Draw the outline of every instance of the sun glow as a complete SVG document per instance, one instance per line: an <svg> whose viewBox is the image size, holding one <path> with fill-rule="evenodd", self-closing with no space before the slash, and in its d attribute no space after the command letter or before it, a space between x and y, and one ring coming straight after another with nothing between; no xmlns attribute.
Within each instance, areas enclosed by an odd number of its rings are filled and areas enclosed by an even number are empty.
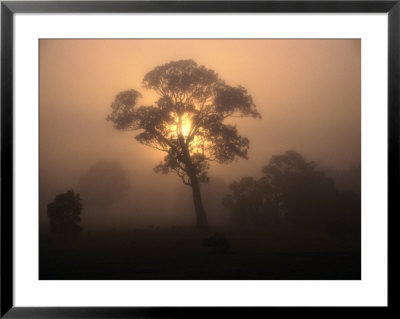
<svg viewBox="0 0 400 319"><path fill-rule="evenodd" d="M192 124L191 118L188 114L184 114L179 121L179 116L174 116L174 122L169 127L169 137L176 139L181 133L185 141L188 139L189 135L193 134L192 129L193 129ZM206 153L208 143L201 137L196 134L190 137L190 141L188 141L189 153Z"/></svg>
<svg viewBox="0 0 400 319"><path fill-rule="evenodd" d="M178 117L175 117L175 122L170 127L171 135L176 137L181 134L186 138L187 138L190 133L192 125L191 124L191 120L189 116L187 115L183 115L180 120L180 122Z"/></svg>
<svg viewBox="0 0 400 319"><path fill-rule="evenodd" d="M191 122L189 118L185 118L187 119L182 120L182 125L181 130L184 137L187 137L189 135L191 128Z"/></svg>

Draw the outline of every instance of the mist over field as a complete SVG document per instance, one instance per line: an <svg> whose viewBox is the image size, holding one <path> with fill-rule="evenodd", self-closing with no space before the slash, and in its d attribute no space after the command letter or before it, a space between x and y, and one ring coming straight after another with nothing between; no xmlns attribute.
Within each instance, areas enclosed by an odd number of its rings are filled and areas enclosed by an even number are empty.
<svg viewBox="0 0 400 319"><path fill-rule="evenodd" d="M334 178L340 188L351 188L359 191L361 142L360 40L40 40L40 226L43 231L48 231L49 221L46 212L47 206L57 195L70 189L78 192L81 178L97 163L113 162L122 169L131 186L119 197L109 205L107 219L82 196L83 208L81 216L83 230L105 226L118 228L157 227L194 224L194 211L191 189L173 174L156 174L153 169L164 157L163 153L141 144L134 139L138 132L116 130L106 119L111 110L110 106L117 94L123 90L136 89L143 95L139 105L151 105L158 99L153 90L141 88L144 75L157 66L173 61L189 59L214 71L229 85L245 87L253 100L262 119L234 118L228 121L236 124L240 134L251 141L247 160L240 158L229 164L212 163L209 172L210 184L202 184L202 196L210 225L221 225L228 221L229 213L221 202L232 182L248 176L259 178L272 155L281 154L289 150L295 150L307 160L316 162L319 168Z"/></svg>

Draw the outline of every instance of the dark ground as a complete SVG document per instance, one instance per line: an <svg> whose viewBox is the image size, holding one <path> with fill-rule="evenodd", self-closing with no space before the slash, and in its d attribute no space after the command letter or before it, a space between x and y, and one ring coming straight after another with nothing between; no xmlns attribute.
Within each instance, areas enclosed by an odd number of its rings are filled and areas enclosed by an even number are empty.
<svg viewBox="0 0 400 319"><path fill-rule="evenodd" d="M323 234L283 232L247 231L237 231L227 228L213 229L201 232L190 228L180 228L158 229L150 228L148 229L135 229L130 231L84 232L77 239L63 240L50 234L42 234L40 239L39 262L39 279L44 280L179 280L311 280L361 280L361 259L360 240L350 236L339 239L333 239ZM204 244L204 239L213 237L215 233L221 234L216 243L212 241L208 246Z"/></svg>

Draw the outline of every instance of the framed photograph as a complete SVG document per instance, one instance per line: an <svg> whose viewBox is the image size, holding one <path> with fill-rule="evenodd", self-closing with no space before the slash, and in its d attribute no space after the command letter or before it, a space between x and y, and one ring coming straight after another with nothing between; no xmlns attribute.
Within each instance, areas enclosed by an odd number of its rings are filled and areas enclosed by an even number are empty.
<svg viewBox="0 0 400 319"><path fill-rule="evenodd" d="M389 215L398 212L399 169L400 1L1 1L1 317L18 318L194 317L261 314L277 311L324 311L330 307L360 310L374 307L385 313L394 305L389 290Z"/></svg>

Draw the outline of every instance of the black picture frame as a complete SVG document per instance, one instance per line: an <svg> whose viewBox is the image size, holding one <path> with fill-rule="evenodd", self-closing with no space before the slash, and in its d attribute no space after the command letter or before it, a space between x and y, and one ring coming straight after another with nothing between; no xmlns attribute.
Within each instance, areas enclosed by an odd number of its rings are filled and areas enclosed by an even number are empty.
<svg viewBox="0 0 400 319"><path fill-rule="evenodd" d="M393 246L393 216L400 212L398 194L400 181L399 158L400 77L400 1L381 1L376 1L1 1L1 8L1 301L1 317L10 318L131 318L139 317L166 318L183 317L187 318L238 315L242 317L251 317L268 314L277 311L296 316L324 313L324 316L337 316L341 308L313 307L241 307L237 308L221 307L152 307L117 307L113 308L87 307L14 307L13 298L13 18L16 13L108 13L133 12L188 13L239 12L254 13L258 12L281 13L297 13L301 12L328 13L388 13L388 126L389 130L388 147L388 236L389 253ZM394 307L393 294L389 288L388 307L360 308L348 306L345 310L350 316L360 311L367 311L371 314L388 314ZM390 266L388 285L390 289L393 285L393 270ZM392 254L388 254L388 264L391 264Z"/></svg>

